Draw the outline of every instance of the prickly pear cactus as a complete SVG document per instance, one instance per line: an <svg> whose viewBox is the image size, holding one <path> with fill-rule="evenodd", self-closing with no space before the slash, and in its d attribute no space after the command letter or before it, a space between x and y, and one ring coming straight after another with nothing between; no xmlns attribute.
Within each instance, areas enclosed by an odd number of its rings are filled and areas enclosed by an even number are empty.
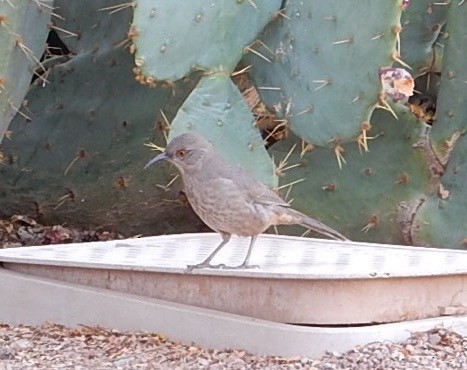
<svg viewBox="0 0 467 370"><path fill-rule="evenodd" d="M282 118L287 120L295 134L310 143L321 146L333 147L338 144L356 140L369 123L372 112L379 102L381 90L379 72L380 67L389 67L398 57L398 40L402 7L400 0L377 2L368 1L346 2L335 0L320 2L291 0L286 3L283 16L277 18L267 26L261 37L262 44L257 50L261 55L249 53L244 63L252 64L251 75L264 102Z"/></svg>
<svg viewBox="0 0 467 370"><path fill-rule="evenodd" d="M137 0L130 36L135 46L135 62L141 73L150 81L159 80L169 80L174 81L180 79L194 71L219 71L232 72L243 54L243 49L249 45L279 9L281 1L275 0L235 1L230 0L208 1L210 0L175 2L167 1Z"/></svg>
<svg viewBox="0 0 467 370"><path fill-rule="evenodd" d="M420 195L431 191L430 173L423 151L414 145L424 137L427 126L421 124L403 107L395 107L399 120L397 120L388 112L379 109L375 111L371 133L372 139L368 142L370 152L362 154L355 145L345 150L346 165L340 171L335 160L326 148L316 147L309 151L310 147L302 144L301 140L291 138L275 145L269 150L279 164L278 170L296 165L285 172L281 180L282 193L288 200L293 199L293 206L329 224L353 240L403 244L404 239L399 226L400 211L398 205L402 202L417 199ZM287 157L293 143L297 144L291 155ZM290 187L286 185L292 183Z"/></svg>
<svg viewBox="0 0 467 370"><path fill-rule="evenodd" d="M23 105L24 97L30 84L33 73L39 75L44 72L44 68L40 62L49 30L48 25L50 19L51 7L38 1L1 1L0 6L0 126L0 144L8 128L11 120L17 113L28 118L28 111Z"/></svg>
<svg viewBox="0 0 467 370"><path fill-rule="evenodd" d="M433 195L420 199L418 212L416 213L412 227L412 238L415 243L440 247L452 247L465 248L467 244L467 219L466 215L467 205L467 140L465 135L467 128L467 67L464 59L467 54L467 4L454 2L449 6L446 30L447 37L443 63L443 68L437 106L437 119L434 124L431 134L431 143L436 173L441 178L437 190Z"/></svg>
<svg viewBox="0 0 467 370"><path fill-rule="evenodd" d="M196 231L201 223L183 202L178 200L178 189L165 187L173 178L176 171L163 166L153 173L143 170L143 166L153 154L142 144L152 141L164 146L162 111L170 120L197 81L188 79L173 86L150 89L137 83L133 77L133 56L122 47L114 47L125 38L132 13L127 10L111 15L96 9L95 18L91 23L101 25L90 30L67 28L83 35L80 40L71 44L70 49L78 53L65 63L57 64L48 71L48 83L43 86L42 81L36 80L27 96L29 112L32 122L28 122L18 114L11 124L12 139L4 142L5 165L0 167L0 215L30 214L50 222L68 222L79 226L98 225L128 233L162 233L178 231ZM88 6L80 2L87 18ZM79 7L75 7L74 17L80 17ZM92 40L101 40L98 45ZM82 23L73 18L77 25Z"/></svg>
<svg viewBox="0 0 467 370"><path fill-rule="evenodd" d="M259 180L272 187L277 186L277 179L273 162L269 157L264 146L263 140L255 126L255 120L251 112L237 88L233 83L228 75L218 74L203 77L197 86L182 106L171 124L172 128L170 132L169 139L187 131L195 131L212 141L225 158L244 167Z"/></svg>
<svg viewBox="0 0 467 370"><path fill-rule="evenodd" d="M402 27L401 38L401 54L405 63L406 63L412 68L412 72L415 77L428 72L439 72L442 60L442 52L444 41L441 32L446 22L446 13L449 7L449 3L438 2L434 2L430 0L419 0L412 1L402 15L401 23Z"/></svg>
<svg viewBox="0 0 467 370"><path fill-rule="evenodd" d="M230 159L235 163L240 163L260 180L272 186L277 183L272 161L266 153L260 133L254 125L254 118L238 89L232 82L229 76L241 58L245 49L249 49L250 45L271 18L279 9L280 1L261 0L253 2L224 0L215 2L202 0L198 2L173 3L169 2L138 1L134 13L133 23L129 35L133 43L137 77L139 81L150 86L157 86L157 80L175 81L196 70L206 74L181 108L171 125L170 138L189 130L196 130L211 140L225 158ZM236 28L241 27L241 32Z"/></svg>

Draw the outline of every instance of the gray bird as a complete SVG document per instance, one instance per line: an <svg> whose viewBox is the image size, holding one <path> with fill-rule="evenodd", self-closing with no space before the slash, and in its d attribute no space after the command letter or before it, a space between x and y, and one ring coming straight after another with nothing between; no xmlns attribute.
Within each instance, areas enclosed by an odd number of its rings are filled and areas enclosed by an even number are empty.
<svg viewBox="0 0 467 370"><path fill-rule="evenodd" d="M347 238L330 227L295 210L271 189L255 179L242 168L225 161L210 142L200 135L192 133L185 133L176 137L169 143L164 152L156 156L146 164L145 168L159 161L168 160L177 166L182 176L186 195L196 214L202 219L205 224L222 236L222 241L216 249L201 263L187 266L190 271L196 268L231 268L242 269L256 266L249 265L249 258L258 235L273 225L283 225L298 224L334 239L346 241ZM213 258L230 239L232 234L251 237L249 248L244 261L238 266L215 265L209 264Z"/></svg>

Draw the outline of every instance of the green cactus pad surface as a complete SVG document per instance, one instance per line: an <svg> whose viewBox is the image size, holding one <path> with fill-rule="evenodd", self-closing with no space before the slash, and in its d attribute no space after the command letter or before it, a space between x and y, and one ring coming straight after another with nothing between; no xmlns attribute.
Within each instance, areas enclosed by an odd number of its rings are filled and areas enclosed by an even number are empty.
<svg viewBox="0 0 467 370"><path fill-rule="evenodd" d="M297 135L308 142L321 146L328 146L355 140L361 132L362 124L369 121L374 108L378 101L381 88L378 71L380 67L391 67L396 46L396 32L399 26L402 9L400 1L393 0L380 2L369 1L347 2L329 0L320 2L291 0L287 2L283 17L278 17L268 25L260 38L265 46L256 48L261 54L270 59L270 63L252 53L244 60L246 64L253 64L251 75L264 102L281 117L289 121L292 129Z"/></svg>
<svg viewBox="0 0 467 370"><path fill-rule="evenodd" d="M259 180L271 187L277 186L277 176L275 175L273 162L266 151L261 135L255 125L255 119L237 87L231 80L229 76L224 74L204 76L182 106L171 124L170 139L186 131L194 131L201 134L213 143L226 160L241 165Z"/></svg>
<svg viewBox="0 0 467 370"><path fill-rule="evenodd" d="M401 59L410 66L415 77L428 71L438 71L441 61L436 59L442 55L438 51L436 43L444 43L440 34L446 22L446 12L449 7L445 4L441 2L434 2L430 0L419 0L415 1L411 1L409 7L403 12L401 22L402 27L401 38Z"/></svg>
<svg viewBox="0 0 467 370"><path fill-rule="evenodd" d="M452 148L449 143L455 135L465 132L467 125L467 65L466 61L467 51L467 4L458 5L454 1L450 6L448 12L448 22L446 28L446 44L443 61L443 68L441 76L437 102L436 122L434 123L431 135L433 145L439 156L446 156Z"/></svg>
<svg viewBox="0 0 467 370"><path fill-rule="evenodd" d="M213 71L232 71L242 56L244 47L253 41L278 9L282 1L274 0L237 1L229 0L209 1L205 0L193 1L164 1L156 2L149 0L137 0L134 13L132 39L136 48L135 62L144 76L158 80L178 80L194 70Z"/></svg>
<svg viewBox="0 0 467 370"><path fill-rule="evenodd" d="M43 5L39 2L29 1L1 1L0 6L0 120L0 144L13 117L20 111L27 116L27 112L22 105L33 75L32 71L39 66L38 73L44 73L40 68L39 61L43 53L47 36L49 32L48 24L50 20L51 8Z"/></svg>
<svg viewBox="0 0 467 370"><path fill-rule="evenodd" d="M8 164L0 166L0 193L1 215L28 214L48 222L66 222L78 226L96 225L130 234L141 233L150 234L198 230L201 223L185 204L177 199L180 187L163 188L173 179L176 171L168 166L161 166L143 170L144 165L154 154L144 144L155 140L161 147L165 145L162 131L156 131L162 110L171 118L188 94L189 88L180 83L171 88L150 89L137 83L132 72L133 58L126 50L118 49L95 55L91 53L81 55L64 64L55 66L49 73L49 83L44 87L36 82L27 96L32 122L28 123L17 115L10 128L14 133L12 141L5 141L4 151Z"/></svg>
<svg viewBox="0 0 467 370"><path fill-rule="evenodd" d="M287 166L301 164L285 172L285 176L281 180L282 185L302 179L306 179L292 186L288 199L295 199L292 205L299 210L328 224L341 232L352 240L400 244L405 240L399 224L400 212L399 207L401 203L418 199L420 195L430 191L431 187L429 169L422 150L413 146L422 138L426 127L418 122L406 109L398 108L397 113L400 119L396 121L388 112L379 109L375 111L373 119L374 123L369 135L369 152L361 154L356 144L346 145L344 154L347 164L340 171L335 157L329 149L317 147L300 158L300 142L288 160ZM292 143L288 140L272 147L271 152L277 163L285 157L285 153L290 150ZM282 193L287 194L289 188L283 188ZM304 229L296 229L296 233L302 233Z"/></svg>
<svg viewBox="0 0 467 370"><path fill-rule="evenodd" d="M55 17L54 21L57 27L56 31L59 36L73 54L82 54L86 52L92 52L96 54L110 50L119 46L122 47L128 46L129 42L126 42L130 19L131 7L122 7L121 11L115 0L81 0L77 1L61 0L54 0L55 13L60 17Z"/></svg>
<svg viewBox="0 0 467 370"><path fill-rule="evenodd" d="M467 127L467 66L466 62L467 48L467 4L454 2L449 6L448 15L446 47L443 62L443 68L437 106L437 119L434 124L431 134L432 147L437 157L446 168L440 179L441 184L435 193L422 204L414 220L414 238L417 244L421 244L439 247L460 248L465 248L467 244L467 219L466 215L467 205L467 139L465 135Z"/></svg>

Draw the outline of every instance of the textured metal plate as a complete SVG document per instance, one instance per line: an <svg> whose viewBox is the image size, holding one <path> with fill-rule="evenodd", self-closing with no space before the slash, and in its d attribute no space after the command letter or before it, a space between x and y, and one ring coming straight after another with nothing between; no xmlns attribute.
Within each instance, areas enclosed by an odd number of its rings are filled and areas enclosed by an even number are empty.
<svg viewBox="0 0 467 370"><path fill-rule="evenodd" d="M250 262L261 267L245 270L213 269L193 270L194 274L240 276L274 278L319 279L375 278L467 274L467 252L463 251L348 242L264 234L259 237L254 248ZM147 271L182 273L186 271L186 265L201 262L221 241L220 235L212 233L170 235L112 241L15 248L0 250L0 261L33 264ZM231 241L221 250L213 261L214 264L221 263L235 266L242 262L249 245L249 238L232 237Z"/></svg>

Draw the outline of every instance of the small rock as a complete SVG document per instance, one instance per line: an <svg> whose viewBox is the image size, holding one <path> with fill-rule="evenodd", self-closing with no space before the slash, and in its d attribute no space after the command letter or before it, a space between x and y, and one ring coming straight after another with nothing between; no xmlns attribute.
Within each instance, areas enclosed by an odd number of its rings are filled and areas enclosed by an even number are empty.
<svg viewBox="0 0 467 370"><path fill-rule="evenodd" d="M429 343L433 345L435 345L439 344L441 340L441 336L439 334L435 333L436 334L431 334L428 339Z"/></svg>
<svg viewBox="0 0 467 370"><path fill-rule="evenodd" d="M6 347L0 347L0 360L11 360L15 358L15 352L12 350Z"/></svg>
<svg viewBox="0 0 467 370"><path fill-rule="evenodd" d="M11 344L12 347L18 350L22 350L29 349L33 347L33 344L30 340L26 339L18 339Z"/></svg>

